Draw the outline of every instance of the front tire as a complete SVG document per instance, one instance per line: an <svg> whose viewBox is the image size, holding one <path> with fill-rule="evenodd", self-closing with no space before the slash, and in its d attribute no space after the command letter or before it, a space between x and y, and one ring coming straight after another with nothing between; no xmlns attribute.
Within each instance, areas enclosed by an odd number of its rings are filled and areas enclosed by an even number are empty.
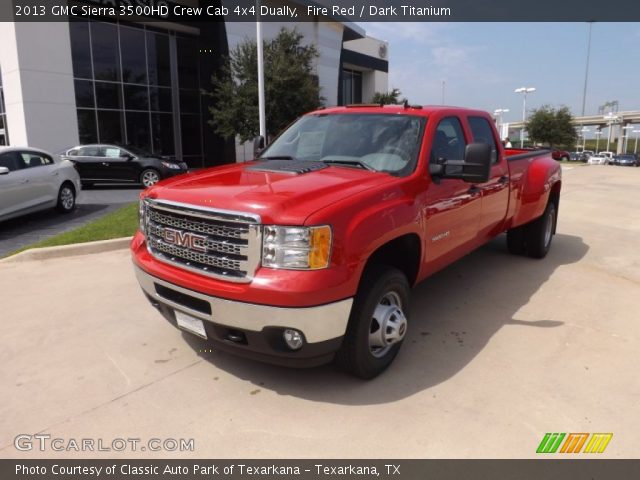
<svg viewBox="0 0 640 480"><path fill-rule="evenodd" d="M76 193L74 188L71 184L67 182L62 185L59 190L57 203L56 208L60 213L66 214L71 212L75 209L76 205Z"/></svg>
<svg viewBox="0 0 640 480"><path fill-rule="evenodd" d="M375 265L366 269L354 301L344 341L336 356L337 363L347 372L364 379L371 379L383 372L394 360L401 346L407 331L407 314L409 310L410 288L407 278L402 272L394 268L380 265Z"/></svg>
<svg viewBox="0 0 640 480"><path fill-rule="evenodd" d="M145 188L149 188L159 182L161 179L160 175L158 171L154 169L149 168L142 171L140 175L140 182Z"/></svg>

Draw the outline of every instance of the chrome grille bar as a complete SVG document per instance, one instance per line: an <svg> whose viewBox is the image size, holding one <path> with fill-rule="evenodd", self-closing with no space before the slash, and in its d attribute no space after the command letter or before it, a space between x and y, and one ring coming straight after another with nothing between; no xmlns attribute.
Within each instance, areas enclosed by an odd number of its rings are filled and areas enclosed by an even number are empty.
<svg viewBox="0 0 640 480"><path fill-rule="evenodd" d="M250 282L260 262L261 248L261 234L260 217L252 214L192 206L175 202L146 199L145 220L148 251L159 260L200 274L235 282Z"/></svg>

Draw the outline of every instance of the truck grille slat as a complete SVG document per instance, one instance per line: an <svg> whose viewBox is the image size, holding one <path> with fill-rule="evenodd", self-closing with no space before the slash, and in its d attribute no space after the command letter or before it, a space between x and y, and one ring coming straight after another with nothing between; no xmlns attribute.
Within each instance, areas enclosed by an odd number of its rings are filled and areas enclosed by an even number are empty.
<svg viewBox="0 0 640 480"><path fill-rule="evenodd" d="M236 282L250 282L260 262L261 232L259 218L249 214L211 209L206 209L168 202L147 199L144 219L148 250L157 259L201 274Z"/></svg>

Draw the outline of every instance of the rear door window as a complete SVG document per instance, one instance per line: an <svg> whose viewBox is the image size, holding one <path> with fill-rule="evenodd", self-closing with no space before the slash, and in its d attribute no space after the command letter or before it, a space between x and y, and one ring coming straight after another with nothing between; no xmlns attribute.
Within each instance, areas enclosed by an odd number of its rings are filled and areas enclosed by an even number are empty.
<svg viewBox="0 0 640 480"><path fill-rule="evenodd" d="M483 117L468 117L469 124L473 137L473 141L476 143L483 143L489 145L491 148L491 155L492 163L497 163L498 159L497 148L492 128L488 120Z"/></svg>
<svg viewBox="0 0 640 480"><path fill-rule="evenodd" d="M19 156L21 157L23 168L32 168L50 165L54 163L51 157L35 152L20 152Z"/></svg>

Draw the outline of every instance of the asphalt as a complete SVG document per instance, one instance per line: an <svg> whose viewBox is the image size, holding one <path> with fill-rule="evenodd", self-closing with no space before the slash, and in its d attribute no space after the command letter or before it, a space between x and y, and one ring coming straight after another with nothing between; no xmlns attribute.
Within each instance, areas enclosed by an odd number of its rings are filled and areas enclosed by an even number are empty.
<svg viewBox="0 0 640 480"><path fill-rule="evenodd" d="M12 219L0 223L0 258L23 247L65 232L83 225L109 213L126 204L137 200L142 187L107 187L95 186L83 189L77 200L77 207L71 214L63 215L51 209Z"/></svg>
<svg viewBox="0 0 640 480"><path fill-rule="evenodd" d="M298 371L261 364L208 349L202 341L171 326L148 304L136 284L127 250L76 257L17 263L0 263L0 288L3 311L0 327L0 457L95 458L129 457L272 458L531 458L546 432L613 432L613 438L601 458L638 458L640 443L638 352L640 348L640 254L636 244L640 235L640 169L592 165L565 170L558 229L550 254L543 261L508 255L503 236L428 279L414 290L408 337L395 363L386 373L369 382L353 379L330 366ZM194 452L134 452L16 451L13 443L16 435L38 432L65 439L96 438L108 444L115 438L194 438Z"/></svg>

